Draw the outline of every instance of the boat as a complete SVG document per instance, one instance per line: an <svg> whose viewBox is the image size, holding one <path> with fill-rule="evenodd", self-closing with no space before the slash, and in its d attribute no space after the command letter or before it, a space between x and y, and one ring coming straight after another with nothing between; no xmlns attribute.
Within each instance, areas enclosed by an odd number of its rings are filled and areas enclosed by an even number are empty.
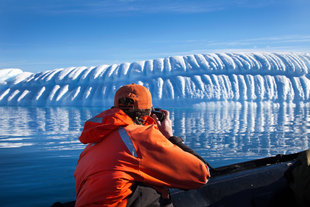
<svg viewBox="0 0 310 207"><path fill-rule="evenodd" d="M177 190L171 193L172 201L175 207L260 207L275 207L279 206L283 207L290 206L298 206L287 180L300 155L305 152L296 153L287 155L278 155L271 157L254 160L211 169L211 175L212 175L207 184L198 189L185 191Z"/></svg>
<svg viewBox="0 0 310 207"><path fill-rule="evenodd" d="M291 169L295 166L301 154L307 151L285 155L280 154L275 156L243 162L216 168L209 168L212 176L207 183L198 189L190 190L171 189L170 195L174 206L177 207L239 207L275 207L279 206L283 207L290 206L298 206L296 201L287 181L287 178L290 174ZM74 206L74 201L66 203L55 203L52 207L69 207Z"/></svg>

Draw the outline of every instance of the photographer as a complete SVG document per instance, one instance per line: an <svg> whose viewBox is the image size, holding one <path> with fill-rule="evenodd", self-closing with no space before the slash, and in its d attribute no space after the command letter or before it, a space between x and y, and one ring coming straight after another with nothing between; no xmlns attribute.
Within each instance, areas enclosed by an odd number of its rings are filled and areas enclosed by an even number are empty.
<svg viewBox="0 0 310 207"><path fill-rule="evenodd" d="M74 174L76 181L76 206L164 206L173 206L170 200L168 188L192 189L197 188L205 184L209 176L209 170L206 164L200 156L188 147L182 143L181 138L173 136L172 124L169 116L169 112L165 110L154 111L153 107L151 95L148 89L140 85L132 84L121 87L116 93L114 99L114 107L99 114L85 123L83 131L79 139L83 144L88 144L81 154Z"/></svg>

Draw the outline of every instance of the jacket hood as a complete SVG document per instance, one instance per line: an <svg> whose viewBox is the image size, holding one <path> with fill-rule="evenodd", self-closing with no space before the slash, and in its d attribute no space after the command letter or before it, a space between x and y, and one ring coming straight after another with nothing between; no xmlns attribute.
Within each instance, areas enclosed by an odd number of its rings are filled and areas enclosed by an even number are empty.
<svg viewBox="0 0 310 207"><path fill-rule="evenodd" d="M113 131L119 128L120 127L129 125L134 123L132 119L120 109L116 108L106 110L85 122L84 127L84 128L80 137L79 138L80 141L85 144L90 143L96 143L102 141L102 139Z"/></svg>

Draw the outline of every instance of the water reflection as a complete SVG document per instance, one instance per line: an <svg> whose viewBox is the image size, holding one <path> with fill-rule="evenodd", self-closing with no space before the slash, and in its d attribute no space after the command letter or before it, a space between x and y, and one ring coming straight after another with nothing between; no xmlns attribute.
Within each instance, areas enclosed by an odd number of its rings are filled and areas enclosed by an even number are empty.
<svg viewBox="0 0 310 207"><path fill-rule="evenodd" d="M78 140L85 121L103 110L99 108L37 108L15 107L0 107L0 167L0 192L4 192L0 197L3 206L10 206L14 207L23 206L26 202L30 206L49 206L56 201L69 201L75 199L73 172L80 153L84 147ZM309 141L310 125L310 106L279 105L269 104L260 105L252 104L228 104L210 103L210 104L190 109L170 109L174 127L175 135L181 136L185 142L206 159L214 167L246 160L283 153L285 154L304 150L310 147Z"/></svg>
<svg viewBox="0 0 310 207"><path fill-rule="evenodd" d="M309 148L309 106L301 105L257 104L253 103L239 104L226 104L220 105L218 104L201 107L199 109L187 111L180 110L174 110L172 114L174 122L174 128L177 134L185 138L186 143L199 152L204 157L211 161L215 166L240 161L269 156L281 153L287 154L304 150Z"/></svg>
<svg viewBox="0 0 310 207"><path fill-rule="evenodd" d="M64 150L80 150L85 147L78 141L78 137L81 132L85 121L102 109L98 108L90 108L86 109L72 108L43 108L35 107L37 108L17 107L0 107L0 111L1 115L0 120L0 148L23 148L23 150L36 151L55 150L59 151Z"/></svg>
<svg viewBox="0 0 310 207"><path fill-rule="evenodd" d="M242 104L238 103L228 104L209 103L211 104L190 109L170 109L171 113L171 118L174 125L175 135L181 136L187 144L196 150L204 157L212 162L216 165L221 165L226 160L231 162L246 159L269 156L281 153L285 154L300 151L309 148L310 117L309 106L305 105L289 105L248 103ZM0 148L21 148L40 151L47 150L53 150L57 151L66 150L82 150L84 147L77 139L81 132L85 121L105 109L97 108L37 108L15 107L0 107L0 126L1 130L0 137Z"/></svg>

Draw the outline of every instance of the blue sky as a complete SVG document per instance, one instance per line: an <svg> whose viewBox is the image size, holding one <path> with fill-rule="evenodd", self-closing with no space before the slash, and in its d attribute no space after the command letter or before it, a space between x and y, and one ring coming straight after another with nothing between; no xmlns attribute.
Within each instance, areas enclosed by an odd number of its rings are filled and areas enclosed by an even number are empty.
<svg viewBox="0 0 310 207"><path fill-rule="evenodd" d="M304 0L164 0L47 0L0 0L0 68L19 68L28 72L38 72L58 68L76 66L92 66L106 64L114 64L159 58L170 56L225 51L243 50L292 51L302 51L310 52L310 0Z"/></svg>

